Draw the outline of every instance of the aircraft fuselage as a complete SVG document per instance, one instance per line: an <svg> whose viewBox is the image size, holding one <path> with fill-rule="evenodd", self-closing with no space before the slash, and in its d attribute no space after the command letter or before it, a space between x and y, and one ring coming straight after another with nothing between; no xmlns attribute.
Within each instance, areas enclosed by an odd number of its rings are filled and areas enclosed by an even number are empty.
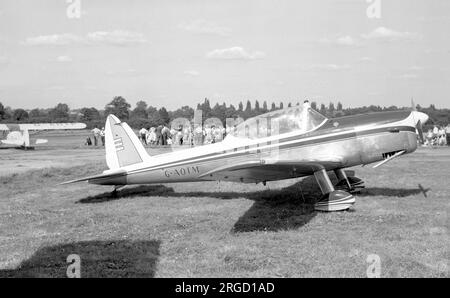
<svg viewBox="0 0 450 298"><path fill-rule="evenodd" d="M145 184L157 183L188 182L213 180L234 181L248 183L254 183L313 175L313 169L306 167L299 168L294 166L288 170L266 170L262 172L254 171L250 175L244 171L253 171L249 169L234 171L232 175L226 174L219 176L206 174L220 167L247 162L264 163L264 160L313 160L320 156L338 156L342 161L338 168L346 168L358 165L363 165L381 161L396 152L412 153L417 149L417 138L415 127L414 112L406 111L395 111L343 117L331 119L317 129L308 133L295 135L283 134L277 136L254 139L237 138L226 139L222 142L153 156L151 161L125 167L121 173L103 178L90 179L88 183L108 185ZM335 166L325 165L326 170L335 170Z"/></svg>

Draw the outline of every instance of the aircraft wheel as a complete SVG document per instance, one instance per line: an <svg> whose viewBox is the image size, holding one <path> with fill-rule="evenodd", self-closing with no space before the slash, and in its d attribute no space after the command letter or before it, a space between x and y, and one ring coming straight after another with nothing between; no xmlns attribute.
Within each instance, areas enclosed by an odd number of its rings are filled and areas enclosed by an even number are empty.
<svg viewBox="0 0 450 298"><path fill-rule="evenodd" d="M336 190L324 195L323 195L321 199L316 203L314 207L316 211L330 212L337 211L343 211L349 209L355 202L355 197L351 194L347 192L340 190Z"/></svg>

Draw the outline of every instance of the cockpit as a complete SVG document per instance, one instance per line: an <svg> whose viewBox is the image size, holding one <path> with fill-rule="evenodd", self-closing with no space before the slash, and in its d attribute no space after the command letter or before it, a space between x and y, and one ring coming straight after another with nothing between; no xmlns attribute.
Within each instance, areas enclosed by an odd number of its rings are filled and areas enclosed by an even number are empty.
<svg viewBox="0 0 450 298"><path fill-rule="evenodd" d="M327 120L327 118L311 108L308 102L306 102L301 106L295 106L263 114L247 120L236 126L232 132L232 136L239 138L255 139L291 133L294 134L303 134L313 130L324 124Z"/></svg>

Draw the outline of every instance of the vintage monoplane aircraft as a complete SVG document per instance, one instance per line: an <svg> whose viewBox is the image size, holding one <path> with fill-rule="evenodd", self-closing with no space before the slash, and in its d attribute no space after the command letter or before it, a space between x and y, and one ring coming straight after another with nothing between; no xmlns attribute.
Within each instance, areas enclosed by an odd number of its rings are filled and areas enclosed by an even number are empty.
<svg viewBox="0 0 450 298"><path fill-rule="evenodd" d="M29 124L0 124L0 132L2 132L6 135L6 139L0 140L0 144L10 145L21 148L26 149L32 149L29 135L29 131L56 130L65 130L82 129L86 128L86 124L82 123L33 123ZM48 142L44 139L37 139L34 144L40 144Z"/></svg>
<svg viewBox="0 0 450 298"><path fill-rule="evenodd" d="M354 204L355 198L351 193L363 183L361 179L347 176L344 169L350 167L378 162L376 167L398 156L415 151L417 147L416 128L421 136L422 126L429 118L426 114L416 111L406 111L382 112L328 119L310 107L306 101L302 106L296 106L267 113L247 120L236 126L234 133L228 135L222 142L154 156L149 156L143 146L129 126L112 115L108 116L105 127L106 139L106 159L109 169L98 175L70 181L65 183L85 181L95 184L116 186L114 191L123 185L217 180L250 183L256 183L314 175L323 195L315 205L315 210L326 211L346 210ZM334 171L340 182L333 185L326 171Z"/></svg>

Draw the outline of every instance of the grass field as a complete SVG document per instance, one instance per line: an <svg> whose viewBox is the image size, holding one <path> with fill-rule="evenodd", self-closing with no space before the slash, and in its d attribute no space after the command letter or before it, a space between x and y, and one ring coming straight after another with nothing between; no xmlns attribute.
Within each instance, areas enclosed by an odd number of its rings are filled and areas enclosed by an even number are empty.
<svg viewBox="0 0 450 298"><path fill-rule="evenodd" d="M356 176L365 180L366 188L357 198L356 204L350 211L334 213L316 213L311 206L320 192L311 178L272 182L266 186L219 182L128 187L120 191L117 197L110 196L111 188L85 184L58 186L60 182L100 172L105 168L102 150L67 149L48 147L31 152L0 150L0 161L10 167L0 173L0 277L65 277L68 264L65 259L71 254L81 255L81 277L365 277L368 266L367 257L372 254L379 255L381 262L381 277L450 277L450 218L450 149L421 149L414 153L395 160L377 169L368 166L355 168ZM14 165L25 158L35 163L35 167L14 170ZM38 163L41 159L51 161L55 164Z"/></svg>

